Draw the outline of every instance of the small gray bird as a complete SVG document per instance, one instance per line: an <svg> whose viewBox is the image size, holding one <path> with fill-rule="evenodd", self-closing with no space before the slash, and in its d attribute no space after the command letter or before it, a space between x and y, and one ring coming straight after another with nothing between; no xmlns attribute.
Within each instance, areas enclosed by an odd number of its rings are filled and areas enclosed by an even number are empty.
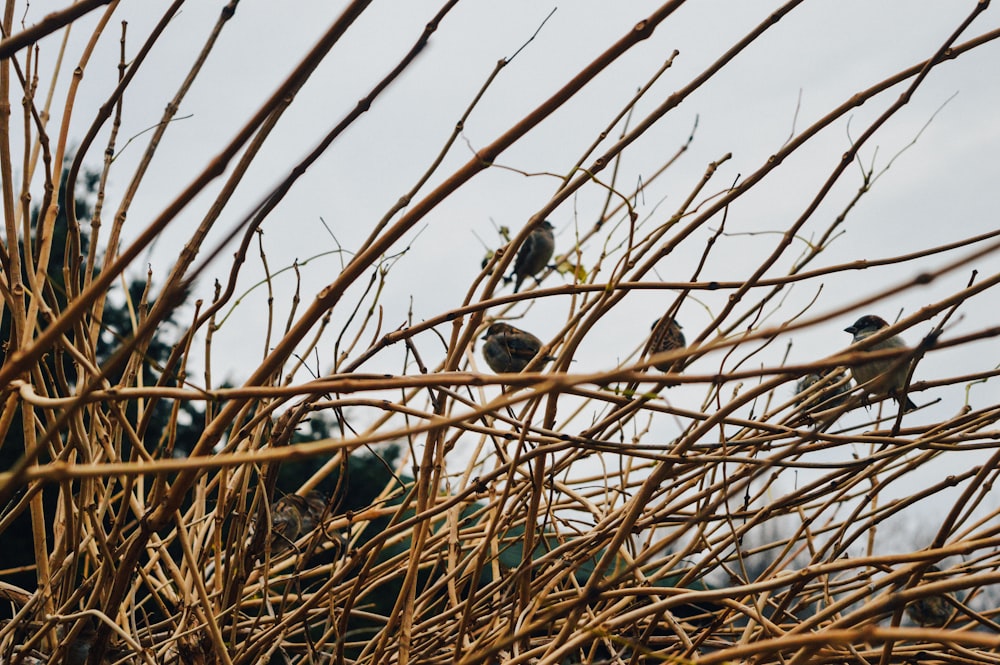
<svg viewBox="0 0 1000 665"><path fill-rule="evenodd" d="M942 595L932 595L912 601L906 608L907 613L914 622L922 626L942 627L947 623L953 612L950 604Z"/></svg>
<svg viewBox="0 0 1000 665"><path fill-rule="evenodd" d="M914 622L921 626L927 626L940 627L945 625L953 613L952 606L947 597L951 594L933 594L916 599L906 606L906 612ZM939 572L940 568L933 565L928 568L928 572Z"/></svg>
<svg viewBox="0 0 1000 665"><path fill-rule="evenodd" d="M87 617L83 628L67 647L66 654L64 662L68 665L85 665L87 661L92 647L96 639L97 631L93 619Z"/></svg>
<svg viewBox="0 0 1000 665"><path fill-rule="evenodd" d="M807 409L818 407L825 409L837 407L844 403L851 390L851 385L847 378L846 372L842 370L832 370L825 373L811 373L802 377L796 385L796 395L800 395L819 383L820 387L816 389L807 397L800 397L795 403Z"/></svg>
<svg viewBox="0 0 1000 665"><path fill-rule="evenodd" d="M870 393L889 395L902 404L905 412L918 408L907 396L904 404L901 400L909 369L910 363L896 358L885 358L853 366L851 370L856 383ZM853 342L857 343L887 327L888 323L880 317L873 315L865 315L844 330L853 335ZM870 346L866 350L873 351L905 348L906 344L900 336L896 335Z"/></svg>
<svg viewBox="0 0 1000 665"><path fill-rule="evenodd" d="M514 373L522 371L538 353L542 345L541 341L533 335L505 323L494 323L488 329L486 335L481 338L484 342L483 354L487 363L495 373Z"/></svg>
<svg viewBox="0 0 1000 665"><path fill-rule="evenodd" d="M543 270L548 264L554 253L554 244L553 225L547 221L543 222L535 227L522 244L515 260L512 277L507 278L507 281L514 280L514 293L518 292L523 280L529 276L533 277Z"/></svg>
<svg viewBox="0 0 1000 665"><path fill-rule="evenodd" d="M686 341L679 325L674 318L670 318L660 326L661 319L656 319L651 326L651 336L649 344L649 355L680 349L686 347ZM676 359L658 361L652 366L663 372L681 371L683 363Z"/></svg>
<svg viewBox="0 0 1000 665"><path fill-rule="evenodd" d="M317 491L310 491L304 496L293 494L286 495L278 499L271 507L271 543L274 551L279 552L303 535L308 533L316 527L323 515L326 505L326 498Z"/></svg>

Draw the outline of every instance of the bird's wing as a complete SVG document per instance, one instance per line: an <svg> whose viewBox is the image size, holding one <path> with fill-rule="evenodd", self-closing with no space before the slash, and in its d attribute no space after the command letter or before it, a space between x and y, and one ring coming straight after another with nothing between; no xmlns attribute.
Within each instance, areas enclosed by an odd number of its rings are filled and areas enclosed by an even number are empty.
<svg viewBox="0 0 1000 665"><path fill-rule="evenodd" d="M535 240L534 234L529 234L523 243L519 251L515 261L515 271L517 271L523 267L534 248L533 247Z"/></svg>
<svg viewBox="0 0 1000 665"><path fill-rule="evenodd" d="M517 358L525 358L529 359L535 356L539 349L539 345L532 340L525 339L520 337L512 336L507 336L505 340L507 348L512 357Z"/></svg>

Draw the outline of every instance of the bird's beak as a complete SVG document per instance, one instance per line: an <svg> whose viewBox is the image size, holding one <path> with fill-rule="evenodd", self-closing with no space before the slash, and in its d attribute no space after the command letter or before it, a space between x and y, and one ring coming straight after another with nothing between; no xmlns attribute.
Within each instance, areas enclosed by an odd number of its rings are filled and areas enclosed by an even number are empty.
<svg viewBox="0 0 1000 665"><path fill-rule="evenodd" d="M855 334L857 332L855 326L851 326L846 328L843 330L851 334Z"/></svg>

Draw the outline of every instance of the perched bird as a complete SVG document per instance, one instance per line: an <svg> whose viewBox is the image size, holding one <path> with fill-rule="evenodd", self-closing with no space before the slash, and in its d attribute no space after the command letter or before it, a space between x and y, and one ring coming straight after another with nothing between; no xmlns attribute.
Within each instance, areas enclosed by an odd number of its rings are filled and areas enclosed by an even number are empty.
<svg viewBox="0 0 1000 665"><path fill-rule="evenodd" d="M848 375L842 370L833 370L823 374L817 373L811 373L802 377L796 385L796 395L802 395L819 382L820 386L807 396L798 398L796 404L808 409L819 406L824 409L836 407L844 403L851 390L850 382L846 380Z"/></svg>
<svg viewBox="0 0 1000 665"><path fill-rule="evenodd" d="M909 369L909 362L903 361L896 357L876 360L851 367L853 377L857 384L871 393L881 393L890 395L903 405L904 411L910 411L918 407L906 396L905 403L901 401ZM844 330L853 335L853 342L857 343L887 327L888 323L880 317L873 315L865 315ZM906 344L900 336L896 335L867 347L869 351L906 348Z"/></svg>
<svg viewBox="0 0 1000 665"><path fill-rule="evenodd" d="M949 594L933 594L916 599L906 606L906 612L913 621L921 626L941 627L947 623L953 612L951 604L948 599ZM940 572L939 568L933 565L928 568L928 572Z"/></svg>
<svg viewBox="0 0 1000 665"><path fill-rule="evenodd" d="M318 492L310 491L304 496L293 494L282 496L271 506L271 544L275 551L279 551L314 529L321 519L326 507L326 498Z"/></svg>
<svg viewBox="0 0 1000 665"><path fill-rule="evenodd" d="M64 662L68 665L85 665L88 659L92 647L96 639L97 632L92 619L88 618L83 628L78 634L74 640L68 645Z"/></svg>
<svg viewBox="0 0 1000 665"><path fill-rule="evenodd" d="M483 354L487 363L494 372L501 373L513 373L522 371L538 353L542 345L541 341L533 335L505 323L494 323L489 328L485 336L481 338L485 343L483 347Z"/></svg>
<svg viewBox="0 0 1000 665"><path fill-rule="evenodd" d="M87 665L90 656L96 643L99 624L91 615L82 618L83 625L74 638L65 645L65 652L61 660L51 659L45 662L58 662L64 665ZM116 634L112 633L111 641L106 644L103 655L100 660L101 665L107 665L118 662L133 661L130 657L135 655L130 648L120 643L114 642ZM73 627L68 624L57 626L56 633L61 642L71 633ZM29 657L25 662L41 662Z"/></svg>
<svg viewBox="0 0 1000 665"><path fill-rule="evenodd" d="M512 277L507 278L507 281L514 280L514 293L518 292L523 280L529 276L533 277L544 269L554 253L554 244L553 225L547 221L543 222L535 227L522 244L515 260Z"/></svg>
<svg viewBox="0 0 1000 665"><path fill-rule="evenodd" d="M679 324L673 318L669 318L661 327L660 323L661 319L656 319L651 326L652 333L649 344L649 354L653 355L686 347L686 341ZM659 361L652 366L663 372L679 371L682 364L676 359Z"/></svg>
<svg viewBox="0 0 1000 665"><path fill-rule="evenodd" d="M906 612L914 622L922 626L940 627L945 625L952 614L952 607L943 595L931 595L926 597L920 598L907 605Z"/></svg>

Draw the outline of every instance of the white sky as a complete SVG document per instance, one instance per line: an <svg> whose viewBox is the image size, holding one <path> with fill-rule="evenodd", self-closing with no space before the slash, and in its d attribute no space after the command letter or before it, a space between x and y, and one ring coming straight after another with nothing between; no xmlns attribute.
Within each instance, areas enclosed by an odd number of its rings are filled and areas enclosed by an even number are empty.
<svg viewBox="0 0 1000 665"><path fill-rule="evenodd" d="M795 129L801 131L852 95L930 56L976 4L907 0L805 1L625 152L618 183L627 192L677 150L699 117L694 143L678 164L645 190L636 210L653 227L674 212L711 161L733 152L705 192L716 192L759 168L789 138L801 94ZM304 303L335 278L341 264L321 217L349 251L426 169L498 59L514 54L555 5L528 1L464 0L450 13L416 62L298 183L262 228L271 271L314 258L301 271ZM1000 43L991 43L935 69L905 109L892 118L860 154L880 170L938 113L914 146L900 156L849 216L842 236L811 267L899 255L997 228L1000 83ZM132 238L180 192L262 104L341 10L343 3L300 0L294 3L242 2L170 129L128 215L127 238ZM681 53L635 111L639 119L708 66L780 4L739 0L691 1L498 160L523 172L562 174L675 48ZM556 190L558 179L491 168L431 212L397 248L412 247L394 266L382 300L386 331L403 324L410 306L417 321L459 306L486 250L501 244L491 221L516 231ZM442 2L374 2L300 93L220 220L212 240L220 239L405 53ZM466 124L465 132L423 194L471 157L469 147L486 146L658 6L659 2L576 0L562 4L536 37L503 71ZM785 230L801 213L849 145L847 116L828 128L730 209L726 227L732 234ZM157 123L224 3L187 3L126 94L120 143ZM84 73L69 133L78 141L117 80L118 20L128 20L130 57L167 2L123 2ZM576 356L575 372L610 370L639 344L674 293L634 292L594 330ZM250 292L215 337L213 367L215 378L244 379L264 352L266 290ZM813 313L830 311L867 293L944 265L962 252L901 265L825 277ZM769 254L780 236L776 234L722 237L703 273L704 279L742 279ZM185 210L132 271L140 277L151 264L155 278L164 279L189 232L207 211L220 180ZM997 343L993 340L932 354L919 367L916 380L980 371L998 364ZM796 334L790 360L803 363L844 348L851 339L841 330L865 310ZM592 186L550 215L563 249L573 241L574 223L589 229L606 193ZM933 284L895 297L875 312L890 321L954 292L969 279L969 267ZM842 210L860 184L859 169L852 166L804 229L803 236L818 233ZM689 276L709 234L705 228L656 267L660 280L682 280ZM988 292L967 304L948 334L958 335L996 324L996 296ZM569 300L532 307L518 324L547 340L564 322ZM718 293L685 302L679 317L690 340L707 325L727 294ZM106 216L116 208L148 133L124 150L111 173ZM97 13L75 25L52 115L59 123L68 79ZM856 136L904 90L899 85L850 113L851 136ZM942 403L912 418L940 419L959 411L964 394L916 395L920 404L941 396ZM195 296L210 302L214 279L226 280L230 247L199 281ZM294 285L290 271L274 279L277 327L283 326ZM815 293L819 282L794 288L771 325L797 312ZM382 355L362 370L400 372L401 347ZM437 365L443 349L429 332L415 340L429 366ZM959 42L998 27L1000 11L992 9L975 22ZM997 402L996 381L973 388L973 407ZM254 248L237 291L257 283L262 273ZM63 3L32 2L24 21L30 25ZM351 291L334 315L333 331L345 321L360 292ZM973 264L982 277L1000 271L997 255ZM51 65L58 43L55 35L42 42L41 62ZM84 163L100 167L107 128ZM759 360L777 363L787 343L781 338ZM670 398L697 406L703 394L680 391ZM972 463L965 454L947 455L956 469ZM770 275L782 274L798 252L790 252ZM319 362L325 372L332 364L332 342ZM599 243L583 248L588 262L597 258ZM711 359L689 371L715 372ZM927 326L904 335L916 343ZM553 274L544 285L559 285L566 278Z"/></svg>

